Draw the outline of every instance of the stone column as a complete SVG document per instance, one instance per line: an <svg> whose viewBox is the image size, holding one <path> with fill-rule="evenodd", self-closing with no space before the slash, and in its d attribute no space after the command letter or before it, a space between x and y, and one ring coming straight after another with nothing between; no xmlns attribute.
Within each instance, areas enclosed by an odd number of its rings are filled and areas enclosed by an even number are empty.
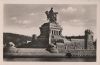
<svg viewBox="0 0 100 65"><path fill-rule="evenodd" d="M61 31L59 31L59 36L61 33Z"/></svg>
<svg viewBox="0 0 100 65"><path fill-rule="evenodd" d="M59 31L57 31L57 35L59 35Z"/></svg>
<svg viewBox="0 0 100 65"><path fill-rule="evenodd" d="M53 34L53 30L51 30L52 32L52 36Z"/></svg>

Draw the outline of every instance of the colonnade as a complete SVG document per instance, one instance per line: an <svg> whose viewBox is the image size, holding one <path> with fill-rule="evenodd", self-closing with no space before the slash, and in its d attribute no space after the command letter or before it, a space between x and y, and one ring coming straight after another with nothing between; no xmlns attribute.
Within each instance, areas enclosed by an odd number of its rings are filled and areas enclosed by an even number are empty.
<svg viewBox="0 0 100 65"><path fill-rule="evenodd" d="M61 31L52 30L52 35L61 35Z"/></svg>

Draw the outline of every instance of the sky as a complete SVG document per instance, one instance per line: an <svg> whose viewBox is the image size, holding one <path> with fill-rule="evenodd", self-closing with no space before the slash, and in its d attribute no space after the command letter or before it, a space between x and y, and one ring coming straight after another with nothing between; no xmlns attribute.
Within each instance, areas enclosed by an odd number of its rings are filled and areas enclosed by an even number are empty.
<svg viewBox="0 0 100 65"><path fill-rule="evenodd" d="M96 5L90 4L5 4L4 7L4 32L7 32L21 34L31 36L34 34L40 35L40 31L39 27L45 23L48 22L45 14L45 11L49 11L51 7L53 7L55 12L58 12L57 19L57 23L59 23L63 29L62 32L63 35L65 36L69 36L76 35L74 36L80 35L84 35L84 31L87 29L89 29L93 31L95 38L96 36L96 17L97 19L96 10Z"/></svg>

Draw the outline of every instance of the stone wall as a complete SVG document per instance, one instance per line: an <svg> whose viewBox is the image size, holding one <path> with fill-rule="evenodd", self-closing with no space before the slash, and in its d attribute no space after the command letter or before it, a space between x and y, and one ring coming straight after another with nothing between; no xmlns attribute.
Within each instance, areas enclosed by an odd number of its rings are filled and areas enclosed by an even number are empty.
<svg viewBox="0 0 100 65"><path fill-rule="evenodd" d="M64 53L51 53L45 50L47 49L43 48L39 49L41 48L36 49L34 48L35 49L31 48L17 48L15 49L11 48L7 50L9 51L7 52L6 53L5 51L4 56L11 57L9 56L22 57L41 57L39 56L44 57L66 57L67 52L68 53L71 53L72 57L96 57L96 50L66 50L66 52Z"/></svg>
<svg viewBox="0 0 100 65"><path fill-rule="evenodd" d="M71 39L71 43L69 44L67 44L67 49L84 49L84 39Z"/></svg>

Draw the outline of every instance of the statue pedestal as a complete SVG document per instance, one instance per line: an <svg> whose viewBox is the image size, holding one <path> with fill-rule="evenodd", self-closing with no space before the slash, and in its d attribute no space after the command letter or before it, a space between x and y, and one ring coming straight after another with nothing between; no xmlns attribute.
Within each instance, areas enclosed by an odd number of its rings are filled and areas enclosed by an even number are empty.
<svg viewBox="0 0 100 65"><path fill-rule="evenodd" d="M13 42L9 42L7 46L4 48L4 52L7 53L13 53L17 52L17 48L16 48L14 43Z"/></svg>
<svg viewBox="0 0 100 65"><path fill-rule="evenodd" d="M58 49L53 47L54 48L50 48L50 52L53 53L58 53Z"/></svg>
<svg viewBox="0 0 100 65"><path fill-rule="evenodd" d="M58 53L58 48L57 50L56 45L50 44L49 45L47 49L47 51L48 51L52 53Z"/></svg>

